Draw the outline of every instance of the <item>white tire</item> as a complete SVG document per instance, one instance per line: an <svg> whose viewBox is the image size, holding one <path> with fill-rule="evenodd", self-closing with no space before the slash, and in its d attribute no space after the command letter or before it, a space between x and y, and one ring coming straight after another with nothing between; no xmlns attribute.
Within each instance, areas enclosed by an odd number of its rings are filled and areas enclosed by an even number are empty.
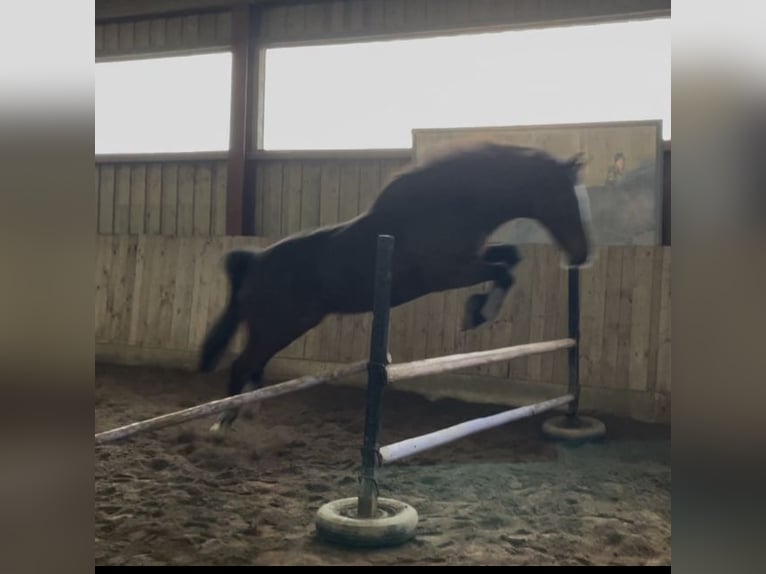
<svg viewBox="0 0 766 574"><path fill-rule="evenodd" d="M603 422L591 417L583 416L578 416L571 418L566 415L561 415L546 420L542 427L543 433L550 438L567 441L584 441L597 439L603 437L606 432L606 428Z"/></svg>
<svg viewBox="0 0 766 574"><path fill-rule="evenodd" d="M358 498L352 497L327 503L318 510L316 517L316 529L318 536L330 542L355 547L382 547L403 544L414 537L418 521L417 511L411 506L403 502L386 498L378 498L378 517L366 519L356 517Z"/></svg>

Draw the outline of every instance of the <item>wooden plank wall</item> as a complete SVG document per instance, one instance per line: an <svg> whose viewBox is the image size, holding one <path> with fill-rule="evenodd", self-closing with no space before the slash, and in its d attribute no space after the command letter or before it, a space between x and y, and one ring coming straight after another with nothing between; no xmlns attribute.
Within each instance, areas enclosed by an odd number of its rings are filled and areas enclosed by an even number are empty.
<svg viewBox="0 0 766 574"><path fill-rule="evenodd" d="M670 0L598 0L586 2L575 2L571 0L463 0L339 0L331 2L276 4L264 8L261 29L261 39L264 44L275 44L347 38L364 38L493 27L521 27L553 21L593 20L630 15L634 17L649 14L670 14Z"/></svg>
<svg viewBox="0 0 766 574"><path fill-rule="evenodd" d="M98 353L115 356L176 354L192 361L207 331L227 300L227 287L220 263L226 251L240 245L268 245L269 240L251 237L180 237L116 235L98 237L96 272L95 333ZM671 253L669 247L602 247L594 266L582 272L581 301L582 314L581 371L583 386L611 392L670 396L670 273ZM566 273L559 267L560 253L554 246L522 246L523 262L517 267L517 281L497 321L477 330L462 332L459 327L466 298L481 287L432 295L397 308L392 312L390 348L396 362L566 337ZM349 362L366 358L369 343L370 315L332 316L281 352L278 358L298 361L308 373L320 364ZM460 372L516 382L565 386L567 381L566 351L562 351ZM242 348L241 331L234 348Z"/></svg>
<svg viewBox="0 0 766 574"><path fill-rule="evenodd" d="M297 159L259 160L257 168L255 202L255 225L256 235L277 239L299 231L336 223L350 219L367 210L393 173L407 163L406 159Z"/></svg>
<svg viewBox="0 0 766 574"><path fill-rule="evenodd" d="M135 21L119 21L95 25L95 54L97 58L121 56L138 56L145 54L201 49L227 48L231 45L232 31L232 13L227 11L142 19Z"/></svg>
<svg viewBox="0 0 766 574"><path fill-rule="evenodd" d="M95 167L95 183L97 228L100 235L139 234L181 236L225 235L227 168L226 160L200 162L97 163Z"/></svg>

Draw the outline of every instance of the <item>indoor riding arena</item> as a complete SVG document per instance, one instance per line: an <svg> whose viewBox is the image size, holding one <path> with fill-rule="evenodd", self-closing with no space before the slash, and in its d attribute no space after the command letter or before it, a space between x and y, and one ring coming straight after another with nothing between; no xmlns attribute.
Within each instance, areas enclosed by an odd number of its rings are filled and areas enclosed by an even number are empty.
<svg viewBox="0 0 766 574"><path fill-rule="evenodd" d="M382 0L192 0L166 1L96 0L95 527L95 565L671 565L671 464L670 1Z"/></svg>

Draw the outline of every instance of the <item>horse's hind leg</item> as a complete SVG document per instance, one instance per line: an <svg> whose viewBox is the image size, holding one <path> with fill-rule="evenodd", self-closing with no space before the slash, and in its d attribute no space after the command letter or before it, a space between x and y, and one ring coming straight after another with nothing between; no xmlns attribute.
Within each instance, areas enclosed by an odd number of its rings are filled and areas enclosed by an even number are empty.
<svg viewBox="0 0 766 574"><path fill-rule="evenodd" d="M262 369L257 364L258 358L253 344L249 340L246 347L238 358L233 363L230 370L227 392L228 397L240 394L244 389L246 384L251 385L254 377L259 383ZM239 416L240 408L233 408L222 412L219 416L218 421L211 427L211 431L226 430Z"/></svg>

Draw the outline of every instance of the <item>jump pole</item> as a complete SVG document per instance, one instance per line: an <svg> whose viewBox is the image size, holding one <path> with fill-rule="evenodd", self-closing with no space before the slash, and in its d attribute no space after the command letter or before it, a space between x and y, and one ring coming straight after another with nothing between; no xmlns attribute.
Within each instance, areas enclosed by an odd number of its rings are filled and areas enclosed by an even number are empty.
<svg viewBox="0 0 766 574"><path fill-rule="evenodd" d="M382 464L387 464L458 440L467 436L547 411L571 402L574 396L568 394L561 397L527 406L506 411L493 415L468 421L427 434L405 440L382 447L380 451Z"/></svg>
<svg viewBox="0 0 766 574"><path fill-rule="evenodd" d="M466 368L483 365L506 360L564 349L570 349L576 355L576 340L569 338L550 341L532 343L483 351L479 351L426 359L407 363L389 365L387 369L388 379L391 382L444 373Z"/></svg>
<svg viewBox="0 0 766 574"><path fill-rule="evenodd" d="M95 434L95 441L97 445L120 440L138 433L179 424L186 421L204 417L247 404L275 397L328 382L343 377L363 372L367 367L367 361L362 361L340 367L332 371L317 375L309 375L238 395L209 402L182 410L137 422L111 430Z"/></svg>

